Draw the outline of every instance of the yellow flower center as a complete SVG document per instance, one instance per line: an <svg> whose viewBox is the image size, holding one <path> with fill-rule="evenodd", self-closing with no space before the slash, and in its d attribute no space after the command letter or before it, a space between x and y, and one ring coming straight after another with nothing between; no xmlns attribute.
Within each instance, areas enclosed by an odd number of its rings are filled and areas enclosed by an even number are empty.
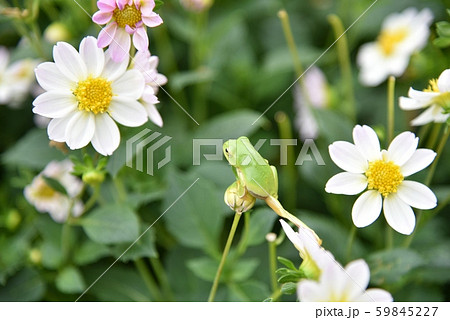
<svg viewBox="0 0 450 320"><path fill-rule="evenodd" d="M442 107L443 108L450 108L450 92L444 92L439 95L433 98L433 103L438 105ZM433 79L429 81L429 85L426 89L422 90L425 92L429 92L440 93L440 91L437 84L437 79Z"/></svg>
<svg viewBox="0 0 450 320"><path fill-rule="evenodd" d="M113 96L111 85L112 83L101 77L97 78L88 77L86 80L78 82L77 88L73 92L78 102L78 109L81 110L93 112L94 114L103 113L107 111Z"/></svg>
<svg viewBox="0 0 450 320"><path fill-rule="evenodd" d="M400 167L391 161L387 162L383 160L377 160L369 163L369 167L365 174L368 180L368 189L374 189L381 193L385 197L391 193L397 192L397 187L400 185L404 178L400 171Z"/></svg>
<svg viewBox="0 0 450 320"><path fill-rule="evenodd" d="M56 191L52 188L41 178L40 178L38 182L36 190L35 189L34 193L37 198L49 198L53 197L56 193Z"/></svg>
<svg viewBox="0 0 450 320"><path fill-rule="evenodd" d="M408 30L405 28L399 28L401 29L387 31L387 30L381 32L381 33L378 37L378 43L380 46L383 53L387 56L391 55L394 51L399 42L401 42L408 34Z"/></svg>
<svg viewBox="0 0 450 320"><path fill-rule="evenodd" d="M135 27L136 23L137 23L142 20L141 12L133 5L133 6L126 4L123 10L117 9L116 8L113 12L113 17L118 25L119 27L123 28L127 25L131 27Z"/></svg>

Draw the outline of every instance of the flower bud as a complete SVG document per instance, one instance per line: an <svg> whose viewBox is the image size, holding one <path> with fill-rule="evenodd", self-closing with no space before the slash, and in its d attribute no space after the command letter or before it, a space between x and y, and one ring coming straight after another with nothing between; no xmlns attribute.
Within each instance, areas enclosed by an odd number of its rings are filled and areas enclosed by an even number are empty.
<svg viewBox="0 0 450 320"><path fill-rule="evenodd" d="M38 248L34 248L30 250L28 255L30 262L36 265L38 265L41 263L42 259L42 254L41 250L37 249Z"/></svg>
<svg viewBox="0 0 450 320"><path fill-rule="evenodd" d="M242 197L238 197L238 186L239 182L236 181L228 187L225 193L224 198L225 203L234 211L242 213L247 211L251 209L255 204L256 198L246 192Z"/></svg>
<svg viewBox="0 0 450 320"><path fill-rule="evenodd" d="M9 211L6 217L5 224L8 230L13 231L18 227L22 219L21 215L19 213L16 209L13 209Z"/></svg>
<svg viewBox="0 0 450 320"><path fill-rule="evenodd" d="M48 26L44 32L44 37L49 43L53 44L59 41L66 41L70 40L71 36L65 24L64 24L60 22L54 22Z"/></svg>
<svg viewBox="0 0 450 320"><path fill-rule="evenodd" d="M83 173L82 177L82 181L87 184L94 186L96 186L100 184L104 181L105 175L105 173L97 170L91 170L84 173Z"/></svg>
<svg viewBox="0 0 450 320"><path fill-rule="evenodd" d="M213 2L213 0L180 0L181 5L187 10L190 11L199 13L200 12L207 10L212 6Z"/></svg>

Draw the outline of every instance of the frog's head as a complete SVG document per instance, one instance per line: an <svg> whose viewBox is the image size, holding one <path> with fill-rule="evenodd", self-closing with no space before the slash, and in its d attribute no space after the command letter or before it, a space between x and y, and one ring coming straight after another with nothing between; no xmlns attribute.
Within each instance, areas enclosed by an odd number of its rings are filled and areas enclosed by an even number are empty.
<svg viewBox="0 0 450 320"><path fill-rule="evenodd" d="M228 162L231 164L236 162L236 139L230 139L223 144L223 152Z"/></svg>

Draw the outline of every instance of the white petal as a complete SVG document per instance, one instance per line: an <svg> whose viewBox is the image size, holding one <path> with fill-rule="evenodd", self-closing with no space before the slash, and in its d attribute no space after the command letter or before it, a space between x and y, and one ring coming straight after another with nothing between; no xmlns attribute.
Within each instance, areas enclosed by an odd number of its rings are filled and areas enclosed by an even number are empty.
<svg viewBox="0 0 450 320"><path fill-rule="evenodd" d="M73 113L70 113L66 116L62 118L52 119L49 124L47 130L49 137L50 140L53 140L59 142L64 142L66 141L65 134L66 128L70 120L75 113L76 112L71 112Z"/></svg>
<svg viewBox="0 0 450 320"><path fill-rule="evenodd" d="M450 69L447 69L443 71L439 77L438 80L437 84L440 92L449 92L450 90Z"/></svg>
<svg viewBox="0 0 450 320"><path fill-rule="evenodd" d="M412 88L410 88L408 92L409 97L410 97L422 103L425 103L430 104L433 98L439 95L439 93L433 92L428 92L416 90Z"/></svg>
<svg viewBox="0 0 450 320"><path fill-rule="evenodd" d="M111 102L109 109L109 113L114 120L126 126L132 127L136 127L142 125L147 121L147 114L145 108L140 103L135 100L124 98L118 97L114 97Z"/></svg>
<svg viewBox="0 0 450 320"><path fill-rule="evenodd" d="M417 117L411 121L411 125L415 126L419 126L424 125L428 123L435 122L445 122L445 121L448 116L442 113L443 109L437 105L433 105L428 108Z"/></svg>
<svg viewBox="0 0 450 320"><path fill-rule="evenodd" d="M298 284L297 291L298 297L301 302L324 302L329 300L329 296L324 288L321 287L320 284L314 281L310 280L302 279Z"/></svg>
<svg viewBox="0 0 450 320"><path fill-rule="evenodd" d="M363 126L357 125L353 130L353 138L355 145L361 153L367 160L372 161L380 159L380 143L377 135L375 131L370 127L365 125Z"/></svg>
<svg viewBox="0 0 450 320"><path fill-rule="evenodd" d="M368 166L368 162L358 150L355 145L345 141L337 141L329 146L329 151L331 158L337 166L346 171L354 173L361 173L365 172Z"/></svg>
<svg viewBox="0 0 450 320"><path fill-rule="evenodd" d="M105 156L110 155L118 148L120 141L120 135L119 130L115 122L111 118L108 114L104 113L105 114L99 114L95 116L95 132L91 142L96 151Z"/></svg>
<svg viewBox="0 0 450 320"><path fill-rule="evenodd" d="M367 287L369 283L370 277L370 271L368 266L366 262L362 259L358 259L349 263L345 268L345 272L349 278L345 286L344 292L346 292L349 301L353 301L363 293Z"/></svg>
<svg viewBox="0 0 450 320"><path fill-rule="evenodd" d="M33 112L46 117L51 118L60 118L65 116L76 109L78 104L76 99L70 91L48 91L38 96L33 102Z"/></svg>
<svg viewBox="0 0 450 320"><path fill-rule="evenodd" d="M137 70L129 70L119 78L111 83L112 89L114 94L122 97L124 96L133 99L137 99L141 97L143 93L145 85L145 81L142 73Z"/></svg>
<svg viewBox="0 0 450 320"><path fill-rule="evenodd" d="M95 130L95 125L94 114L90 112L83 111L79 111L72 117L68 123L65 134L67 144L72 150L81 148L87 145L91 140L94 134Z"/></svg>
<svg viewBox="0 0 450 320"><path fill-rule="evenodd" d="M391 142L387 151L389 160L393 161L397 165L401 166L408 161L417 149L418 142L418 138L411 132L403 132L394 138L392 142Z"/></svg>
<svg viewBox="0 0 450 320"><path fill-rule="evenodd" d="M365 293L355 300L355 302L392 302L393 298L391 294L387 291L382 289L374 288L372 289L368 289Z"/></svg>
<svg viewBox="0 0 450 320"><path fill-rule="evenodd" d="M401 109L406 110L415 110L423 108L429 105L432 101L421 101L410 98L404 97L400 97L399 100L399 105Z"/></svg>
<svg viewBox="0 0 450 320"><path fill-rule="evenodd" d="M399 198L397 194L391 194L384 198L384 214L387 221L390 226L395 230L400 233L407 235L411 234L413 232L415 225L415 216L413 211L411 207Z"/></svg>
<svg viewBox="0 0 450 320"><path fill-rule="evenodd" d="M402 200L407 204L415 208L422 209L430 209L436 207L437 203L437 199L435 195L428 187L421 183L414 181L403 181L399 187L397 191L398 196Z"/></svg>
<svg viewBox="0 0 450 320"><path fill-rule="evenodd" d="M97 39L91 36L90 36L83 39L80 44L80 54L82 58L86 65L88 74L93 77L98 77L102 71L104 67L105 60L104 53L102 49L98 48L97 43Z"/></svg>
<svg viewBox="0 0 450 320"><path fill-rule="evenodd" d="M422 170L427 167L432 163L436 156L436 154L433 150L420 148L415 151L411 157L401 168L401 172L404 177L409 176L417 172Z"/></svg>
<svg viewBox="0 0 450 320"><path fill-rule="evenodd" d="M373 223L379 216L381 212L382 204L382 197L380 193L374 190L368 190L360 196L358 198L355 202L352 209L352 219L355 226L359 228L365 227Z"/></svg>
<svg viewBox="0 0 450 320"><path fill-rule="evenodd" d="M82 59L80 55L72 46L67 43L63 42L58 42L54 47L53 52L53 56L56 64L59 70L68 78L73 81L77 82L86 78L87 76L87 70L86 65Z"/></svg>
<svg viewBox="0 0 450 320"><path fill-rule="evenodd" d="M120 62L115 62L111 57L111 52L112 51L108 50L105 53L105 62L104 69L102 73L102 77L104 77L109 81L114 81L124 74L128 66L129 61L130 60L126 59Z"/></svg>
<svg viewBox="0 0 450 320"><path fill-rule="evenodd" d="M148 116L151 121L158 126L161 127L163 126L163 121L161 116L157 109L153 104L149 103L143 102L143 106L145 107Z"/></svg>
<svg viewBox="0 0 450 320"><path fill-rule="evenodd" d="M109 48L111 51L111 56L114 61L120 62L129 59L129 52L131 44L131 42L130 35L122 28L117 28L114 38L111 43L110 42Z"/></svg>
<svg viewBox="0 0 450 320"><path fill-rule="evenodd" d="M364 174L356 173L343 172L337 174L329 179L325 187L325 191L329 193L351 195L359 194L359 193L366 189L367 185L367 178Z"/></svg>
<svg viewBox="0 0 450 320"><path fill-rule="evenodd" d="M280 222L285 233L288 238L297 249L298 250L302 252L304 252L304 245L300 238L299 237L298 233L293 230L288 223L281 219L279 219Z"/></svg>
<svg viewBox="0 0 450 320"><path fill-rule="evenodd" d="M69 80L66 76L61 73L55 63L49 62L44 62L37 66L36 71L35 69L36 78L40 86L44 89L48 91L53 90L66 90L70 89L75 88L76 84L74 81Z"/></svg>

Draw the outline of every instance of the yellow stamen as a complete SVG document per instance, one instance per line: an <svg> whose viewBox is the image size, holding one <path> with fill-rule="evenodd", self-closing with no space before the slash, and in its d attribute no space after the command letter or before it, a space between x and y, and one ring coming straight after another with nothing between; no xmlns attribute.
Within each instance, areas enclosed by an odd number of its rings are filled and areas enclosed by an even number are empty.
<svg viewBox="0 0 450 320"><path fill-rule="evenodd" d="M404 178L400 171L400 167L391 161L387 162L383 160L377 160L369 163L369 167L365 174L367 176L368 184L368 189L374 189L381 193L385 197L391 193L397 192L397 187L400 185Z"/></svg>
<svg viewBox="0 0 450 320"><path fill-rule="evenodd" d="M126 4L123 10L118 9L118 8L113 11L113 17L119 27L123 28L127 25L131 27L135 27L136 23L137 23L142 20L142 16L140 11L133 5L133 6Z"/></svg>
<svg viewBox="0 0 450 320"><path fill-rule="evenodd" d="M432 79L430 80L429 81L429 86L425 89L422 91L427 92L440 92L437 84L437 79Z"/></svg>
<svg viewBox="0 0 450 320"><path fill-rule="evenodd" d="M52 188L41 178L39 178L36 189L33 194L37 197L35 198L50 198L54 196L56 192L56 191Z"/></svg>
<svg viewBox="0 0 450 320"><path fill-rule="evenodd" d="M392 54L394 51L399 42L401 42L408 34L408 30L405 28L399 28L401 29L393 30L388 30L382 31L378 37L378 43L383 51L384 55L388 56Z"/></svg>
<svg viewBox="0 0 450 320"><path fill-rule="evenodd" d="M73 92L78 102L78 109L81 110L93 112L94 114L103 113L107 111L113 96L111 85L112 83L101 77L97 78L88 77L86 80L78 82L77 88Z"/></svg>
<svg viewBox="0 0 450 320"><path fill-rule="evenodd" d="M441 94L433 98L433 104L437 104L443 108L449 108L450 106L450 92L441 92L438 87L436 79L431 79L429 82L429 86L425 89L422 91L427 92L441 93Z"/></svg>

